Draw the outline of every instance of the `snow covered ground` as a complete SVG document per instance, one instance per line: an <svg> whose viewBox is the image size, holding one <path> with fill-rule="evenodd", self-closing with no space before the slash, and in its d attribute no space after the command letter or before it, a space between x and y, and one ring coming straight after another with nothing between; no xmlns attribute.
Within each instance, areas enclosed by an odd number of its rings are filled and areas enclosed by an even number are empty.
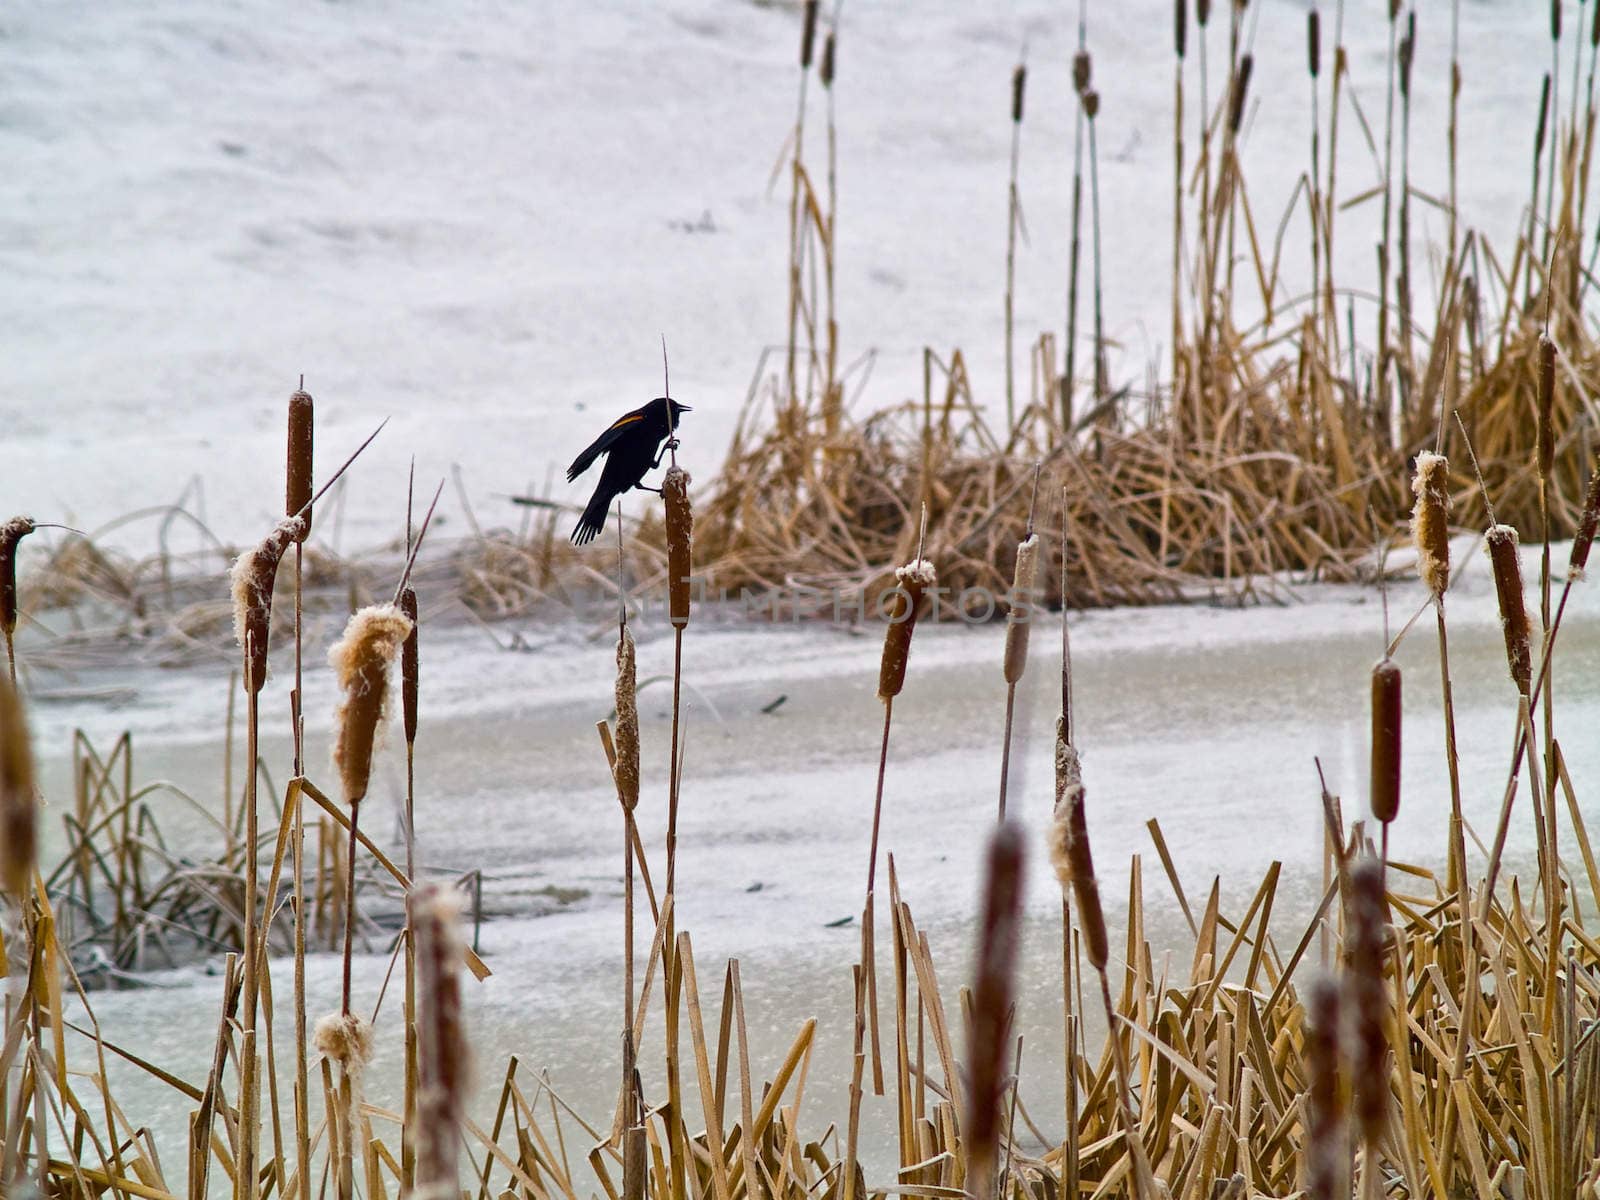
<svg viewBox="0 0 1600 1200"><path fill-rule="evenodd" d="M406 463L415 454L422 480L461 464L469 496L486 521L510 520L502 497L555 477L558 494L581 499L558 472L612 415L660 392L659 336L670 343L675 391L696 408L685 428L686 462L702 478L715 470L763 346L784 338L787 192L771 182L795 114L799 5L723 0L312 4L65 1L9 7L0 20L0 328L5 329L0 421L8 439L0 508L92 529L143 506L169 503L198 475L207 518L226 539L253 540L279 509L285 400L302 372L319 403L319 461L326 472L385 415L394 418L353 480L345 548L392 537L401 522ZM964 348L983 401L1000 404L1010 69L1025 48L1031 71L1021 168L1029 241L1018 253L1018 343L1064 324L1073 119L1070 73L1077 5L1065 0L846 5L838 44L839 309L844 363L871 349L880 356L864 403L890 403L920 391L920 347ZM1117 376L1139 381L1167 326L1171 173L1171 4L1166 0L1088 5L1100 116L1107 332L1125 348ZM1548 38L1543 0L1461 5L1463 219L1500 243L1516 230ZM1245 19L1256 62L1244 156L1257 223L1268 237L1309 159L1303 0L1257 0ZM1433 5L1421 13L1412 142L1415 186L1442 196L1449 12ZM1381 136L1387 37L1383 0L1350 0L1345 18L1354 92ZM1347 284L1370 284L1378 209L1370 202L1339 217ZM1340 171L1344 196L1368 190L1377 167L1345 110ZM1284 273L1297 278L1308 238L1298 218L1285 233ZM1210 36L1213 101L1226 51L1225 4ZM1198 120L1198 32L1191 28L1188 123ZM820 174L821 90L813 85L810 148ZM1419 245L1440 219L1419 202ZM1325 4L1324 57L1332 58L1334 13ZM147 550L153 533L143 524L122 535Z"/></svg>

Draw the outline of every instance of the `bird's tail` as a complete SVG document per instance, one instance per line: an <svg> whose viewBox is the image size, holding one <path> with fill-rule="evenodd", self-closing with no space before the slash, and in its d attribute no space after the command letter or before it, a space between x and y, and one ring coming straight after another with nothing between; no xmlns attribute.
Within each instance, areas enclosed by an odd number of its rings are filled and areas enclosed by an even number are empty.
<svg viewBox="0 0 1600 1200"><path fill-rule="evenodd" d="M586 507L571 537L572 543L576 546L586 545L596 537L604 527L609 514L611 497L602 491L593 496Z"/></svg>

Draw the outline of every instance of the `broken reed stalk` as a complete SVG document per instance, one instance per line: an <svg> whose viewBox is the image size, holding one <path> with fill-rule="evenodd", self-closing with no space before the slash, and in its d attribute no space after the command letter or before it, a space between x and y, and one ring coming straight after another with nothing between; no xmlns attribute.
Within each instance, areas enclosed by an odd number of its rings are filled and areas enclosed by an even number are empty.
<svg viewBox="0 0 1600 1200"><path fill-rule="evenodd" d="M972 996L972 1033L968 1081L968 1103L964 1130L968 1148L967 1178L977 1200L994 1200L1002 1124L1002 1103L1007 1086L1009 1037L1015 1001L1015 971L1020 936L1025 838L1019 826L1003 820L991 837L987 858L977 966Z"/></svg>
<svg viewBox="0 0 1600 1200"><path fill-rule="evenodd" d="M418 1073L415 1187L411 1194L418 1200L440 1200L461 1195L458 1172L461 1127L469 1070L468 1046L462 1024L459 965L463 957L458 932L458 896L434 883L414 888L408 900L408 921L416 940Z"/></svg>
<svg viewBox="0 0 1600 1200"><path fill-rule="evenodd" d="M35 522L27 516L17 516L0 525L0 632L4 636L10 682L14 688L17 682L14 641L19 613L18 595L16 577L16 555L21 539L36 530Z"/></svg>
<svg viewBox="0 0 1600 1200"><path fill-rule="evenodd" d="M291 698L293 773L297 778L304 774L303 665L303 551L313 520L314 460L314 400L304 389L302 375L299 388L289 398L287 420L285 516L300 518L301 526L294 539L294 686ZM297 796L293 814L291 854L293 875L294 932L293 1002L295 1035L295 1076L293 1098L296 1138L296 1179L300 1200L310 1200L311 1190L309 1071L305 987L305 952L304 819L302 799Z"/></svg>
<svg viewBox="0 0 1600 1200"><path fill-rule="evenodd" d="M1016 689L1025 671L1034 600L1037 594L1038 537L1030 530L1017 547L1010 606L1007 616L1003 669L1007 690L998 809L998 820L1005 821L1013 729Z"/></svg>
<svg viewBox="0 0 1600 1200"><path fill-rule="evenodd" d="M406 785L404 819L407 886L414 888L417 880L415 844L415 743L417 734L420 678L419 643L419 609L415 590L408 586L401 589L398 610L410 623L410 629L401 646L402 723L406 747ZM417 968L416 932L408 905L405 956L404 1120L402 1130L401 1180L404 1188L414 1187L418 1083Z"/></svg>
<svg viewBox="0 0 1600 1200"><path fill-rule="evenodd" d="M1008 217L1004 314L1005 336L1005 388L1008 431L1016 428L1014 369L1014 298L1016 245L1019 220L1019 202L1018 181L1021 125L1023 117L1026 80L1026 64L1020 62L1013 70L1011 85L1011 139L1008 193Z"/></svg>

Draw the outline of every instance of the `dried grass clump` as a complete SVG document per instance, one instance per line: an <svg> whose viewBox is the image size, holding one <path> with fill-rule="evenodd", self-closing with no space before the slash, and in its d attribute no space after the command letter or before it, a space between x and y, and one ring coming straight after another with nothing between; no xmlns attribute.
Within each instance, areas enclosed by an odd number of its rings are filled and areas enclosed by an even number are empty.
<svg viewBox="0 0 1600 1200"><path fill-rule="evenodd" d="M343 637L330 650L329 657L344 697L337 713L338 735L334 750L334 762L339 771L345 800L353 805L366 796L376 735L387 713L388 670L412 628L412 623L393 605L384 604L363 608L351 616Z"/></svg>
<svg viewBox="0 0 1600 1200"><path fill-rule="evenodd" d="M235 635L238 644L245 654L245 676L251 692L259 693L267 678L272 604L278 567L287 548L304 535L305 523L303 518L289 517L282 522L257 546L239 556L230 573Z"/></svg>
<svg viewBox="0 0 1600 1200"><path fill-rule="evenodd" d="M374 1031L370 1022L357 1013L330 1013L317 1020L314 1032L314 1045L317 1050L343 1069L350 1077L358 1077L372 1059L374 1048Z"/></svg>
<svg viewBox="0 0 1600 1200"><path fill-rule="evenodd" d="M1450 582L1450 554L1448 518L1450 504L1448 460L1442 455L1425 451L1417 455L1412 490L1415 498L1411 521L1413 539L1417 550L1419 575L1434 597L1442 597Z"/></svg>
<svg viewBox="0 0 1600 1200"><path fill-rule="evenodd" d="M20 700L9 680L0 675L0 886L14 897L21 898L29 889L37 851L37 814L33 762L28 731Z"/></svg>

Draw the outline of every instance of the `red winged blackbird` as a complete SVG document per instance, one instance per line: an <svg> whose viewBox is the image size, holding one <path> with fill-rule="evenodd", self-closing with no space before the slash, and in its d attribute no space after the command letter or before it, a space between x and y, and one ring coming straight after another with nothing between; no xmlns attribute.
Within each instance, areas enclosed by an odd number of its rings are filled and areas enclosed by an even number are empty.
<svg viewBox="0 0 1600 1200"><path fill-rule="evenodd" d="M660 465L663 449L660 443L674 433L681 413L691 411L690 407L666 398L656 398L645 405L622 416L574 460L567 473L569 483L586 471L603 452L607 457L597 487L572 535L573 544L581 546L591 541L605 525L613 499L631 489L656 490L643 487L642 479L648 471Z"/></svg>

